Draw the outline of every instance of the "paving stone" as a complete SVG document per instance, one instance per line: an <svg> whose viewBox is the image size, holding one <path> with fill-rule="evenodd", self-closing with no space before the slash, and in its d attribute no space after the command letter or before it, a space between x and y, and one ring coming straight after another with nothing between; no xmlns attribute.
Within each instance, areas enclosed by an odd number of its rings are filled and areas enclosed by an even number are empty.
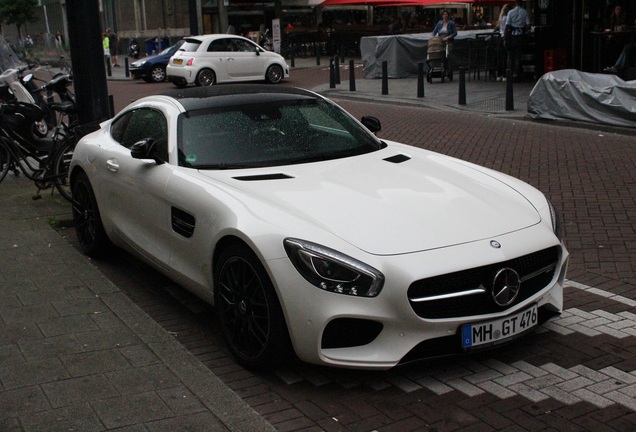
<svg viewBox="0 0 636 432"><path fill-rule="evenodd" d="M599 408L605 408L614 404L614 402L604 397L592 392L584 388L576 389L571 393L582 400L592 404Z"/></svg>
<svg viewBox="0 0 636 432"><path fill-rule="evenodd" d="M12 418L22 414L28 415L29 413L43 411L50 409L50 405L46 397L42 391L38 386L31 386L0 392L0 420L4 420Z"/></svg>
<svg viewBox="0 0 636 432"><path fill-rule="evenodd" d="M103 375L94 375L68 379L51 382L41 385L42 389L47 396L53 408L57 408L87 403L118 396L119 392L113 387Z"/></svg>
<svg viewBox="0 0 636 432"><path fill-rule="evenodd" d="M106 376L114 387L122 394L130 394L139 393L169 388L178 387L180 383L171 371L164 364L158 364L139 368L131 369L126 369L107 373Z"/></svg>
<svg viewBox="0 0 636 432"><path fill-rule="evenodd" d="M5 366L0 368L0 380L5 390L7 390L35 385L68 378L69 374L58 358L44 358L40 360L29 361Z"/></svg>
<svg viewBox="0 0 636 432"><path fill-rule="evenodd" d="M56 409L33 413L19 417L25 431L70 431L95 432L104 430L104 426L92 409L87 403L77 403L72 406L67 406Z"/></svg>
<svg viewBox="0 0 636 432"><path fill-rule="evenodd" d="M153 392L126 395L98 401L90 403L99 418L107 428L115 428L173 417L173 413L157 394Z"/></svg>

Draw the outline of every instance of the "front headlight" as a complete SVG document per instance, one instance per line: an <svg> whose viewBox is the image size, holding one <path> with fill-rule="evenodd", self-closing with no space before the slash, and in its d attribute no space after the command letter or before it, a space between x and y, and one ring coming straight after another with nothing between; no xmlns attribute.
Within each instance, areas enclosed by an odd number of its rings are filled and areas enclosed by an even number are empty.
<svg viewBox="0 0 636 432"><path fill-rule="evenodd" d="M561 228L561 224L560 217L556 210L554 206L548 198L547 200L550 212L551 220L552 225L554 234L561 240L562 236Z"/></svg>
<svg viewBox="0 0 636 432"><path fill-rule="evenodd" d="M384 277L379 271L355 259L331 249L309 242L297 239L288 238L283 241L288 256L295 267L306 280L315 286L329 292L362 297L374 297L378 295L383 287Z"/></svg>
<svg viewBox="0 0 636 432"><path fill-rule="evenodd" d="M141 61L139 62L135 62L130 65L133 67L141 67L147 62L145 61Z"/></svg>

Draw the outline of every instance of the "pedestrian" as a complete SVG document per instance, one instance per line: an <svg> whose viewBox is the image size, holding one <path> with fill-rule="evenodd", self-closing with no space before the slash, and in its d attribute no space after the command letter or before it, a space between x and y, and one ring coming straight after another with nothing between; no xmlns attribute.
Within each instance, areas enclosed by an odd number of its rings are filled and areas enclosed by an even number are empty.
<svg viewBox="0 0 636 432"><path fill-rule="evenodd" d="M110 44L110 40L108 36L108 33L104 32L102 35L103 50L105 63L106 65L110 64L111 59Z"/></svg>
<svg viewBox="0 0 636 432"><path fill-rule="evenodd" d="M56 33L55 40L55 44L57 49L63 48L63 37L60 32L59 29Z"/></svg>
<svg viewBox="0 0 636 432"><path fill-rule="evenodd" d="M506 20L504 39L504 44L507 50L508 57L507 62L507 66L512 72L515 79L519 77L521 70L521 57L525 45L526 31L528 24L528 15L526 11L523 7L523 0L515 0L515 7L509 11Z"/></svg>
<svg viewBox="0 0 636 432"><path fill-rule="evenodd" d="M506 81L507 55L507 51L504 45L505 31L507 14L508 14L510 8L509 4L505 4L502 8L499 17L498 28L499 26L499 34L500 36L497 42L497 81Z"/></svg>
<svg viewBox="0 0 636 432"><path fill-rule="evenodd" d="M108 36L112 66L115 67L120 67L118 60L118 50L117 50L119 39L117 35L111 28L107 28L106 32Z"/></svg>

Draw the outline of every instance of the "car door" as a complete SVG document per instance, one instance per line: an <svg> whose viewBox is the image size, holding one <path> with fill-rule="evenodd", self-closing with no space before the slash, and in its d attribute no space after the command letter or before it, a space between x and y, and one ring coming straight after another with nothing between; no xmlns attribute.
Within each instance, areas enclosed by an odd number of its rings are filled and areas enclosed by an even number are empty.
<svg viewBox="0 0 636 432"><path fill-rule="evenodd" d="M265 79L265 72L264 68L265 62L264 56L260 55L260 50L256 44L248 40L240 38L232 38L230 42L231 44L232 52L228 54L226 66L227 70L228 78L233 81L254 80Z"/></svg>
<svg viewBox="0 0 636 432"><path fill-rule="evenodd" d="M132 158L130 149L136 142L150 138L154 139L162 160L168 160L168 125L165 117L160 110L153 108L138 108L127 113L115 121L111 128L111 135L116 144L103 149L100 155L98 180L104 184L96 186L105 193L102 203L109 208L103 210L112 221L115 235L132 249L158 265L165 266L169 259L171 231L170 226L170 206L166 198L166 187L175 167L167 163L158 163L154 160Z"/></svg>
<svg viewBox="0 0 636 432"><path fill-rule="evenodd" d="M224 82L228 81L227 65L231 56L231 52L232 50L230 40L232 38L224 37L219 39L215 39L210 42L205 52L201 54L202 58L200 71L204 67L210 67L215 73L217 82Z"/></svg>

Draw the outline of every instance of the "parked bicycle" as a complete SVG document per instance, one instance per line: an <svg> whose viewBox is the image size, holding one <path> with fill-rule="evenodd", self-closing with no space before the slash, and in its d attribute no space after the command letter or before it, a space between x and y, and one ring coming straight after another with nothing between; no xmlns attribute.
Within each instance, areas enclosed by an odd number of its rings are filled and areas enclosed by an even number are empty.
<svg viewBox="0 0 636 432"><path fill-rule="evenodd" d="M68 180L68 170L76 142L71 130L71 134L63 137L38 140L33 139L29 133L32 122L43 118L43 111L36 105L16 101L0 104L0 183L11 170L16 176L21 173L34 182L38 189L32 199L41 199L40 191L55 187L64 198L71 201L71 192Z"/></svg>

